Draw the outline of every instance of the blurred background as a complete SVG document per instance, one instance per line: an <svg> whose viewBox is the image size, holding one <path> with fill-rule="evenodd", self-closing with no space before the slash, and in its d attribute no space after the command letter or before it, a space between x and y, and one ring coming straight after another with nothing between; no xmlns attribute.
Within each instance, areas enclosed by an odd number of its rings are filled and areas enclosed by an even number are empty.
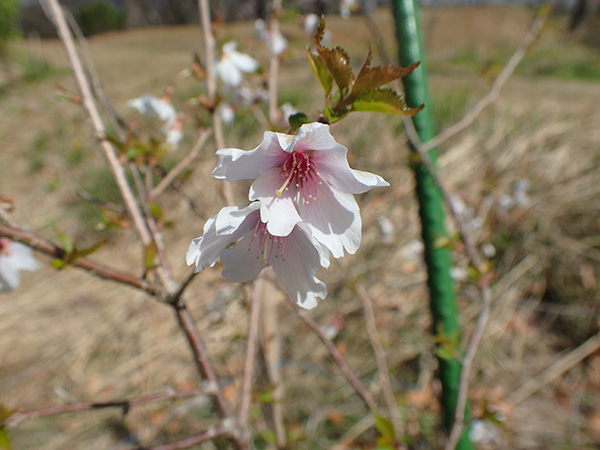
<svg viewBox="0 0 600 450"><path fill-rule="evenodd" d="M519 389L599 332L600 199L600 2L579 0L558 4L541 34L498 98L469 128L440 145L440 170L478 243L490 259L495 274L493 311L473 371L471 398L474 419L486 425L477 448L510 449L592 449L600 447L600 350L571 367L563 366L529 393ZM95 278L72 267L57 272L41 255L42 270L24 274L20 288L0 297L0 404L7 409L28 410L75 401L105 401L173 389L190 389L199 384L186 344L168 309L137 292ZM434 378L435 358L408 147L400 118L374 114L351 115L331 128L335 138L348 147L351 166L383 175L392 186L361 195L364 241L358 253L318 275L328 284L329 298L310 314L330 335L357 375L382 400L376 367L354 283L363 282L376 305L377 326L387 355L393 387L405 421L408 446L415 449L437 448L441 431L436 397L440 389ZM129 272L139 270L140 249L131 230L108 210L82 197L82 193L118 207L120 200L84 112L71 101L77 90L53 26L37 2L6 0L0 1L0 194L13 200L15 221L54 241L58 229L85 247L105 238L108 243L91 257ZM159 97L197 53L202 59L202 40L196 1L172 0L77 1L64 1L85 34L104 92L121 119L136 131L144 128L126 101L150 93ZM431 108L440 131L461 119L489 90L494 79L527 34L540 2L426 1L421 11L432 95ZM283 405L289 449L332 448L369 415L319 341L273 289L280 316L285 394ZM306 13L326 14L331 46L345 47L356 71L372 46L377 64L397 61L392 14L386 2L352 2L312 1L284 1L280 28L289 45L281 56L279 100L313 116L323 107L322 92L307 63L305 51L312 38L303 26ZM128 411L92 411L23 422L9 432L15 449L128 448L133 441L148 445L177 440L201 431L215 421L209 400L202 398L147 404ZM225 282L218 268L201 272L187 293L190 309L205 338L228 398L235 401L243 366L248 317L245 287ZM209 177L216 162L212 140L181 179L181 191L168 190L159 200L166 243L175 273L182 279L189 272L183 257L191 239L200 235L205 220L221 209L220 182ZM232 39L262 64L259 73L245 75L245 86L264 89L270 53L255 31L254 19L266 17L270 4L265 0L211 2L218 47ZM175 82L171 102L184 116L184 139L179 150L161 156L161 164L170 169L190 151L200 129L210 126L207 115L192 99L206 92L202 82L188 77ZM266 104L235 107L235 120L224 128L227 145L251 150L261 141ZM463 330L469 336L480 307L479 291L472 286L460 243L455 242L454 265ZM271 387L257 381L251 418L258 448L269 448L272 437L266 412ZM370 427L348 448L376 449L377 431ZM239 204L244 203L247 186L234 191Z"/></svg>

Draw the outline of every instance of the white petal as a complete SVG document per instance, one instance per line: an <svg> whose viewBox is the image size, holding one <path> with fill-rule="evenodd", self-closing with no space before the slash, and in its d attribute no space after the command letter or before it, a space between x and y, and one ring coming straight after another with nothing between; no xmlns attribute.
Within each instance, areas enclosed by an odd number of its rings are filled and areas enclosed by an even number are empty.
<svg viewBox="0 0 600 450"><path fill-rule="evenodd" d="M249 222L245 225L244 223L249 215L260 208L260 203L254 202L246 207L236 206L222 208L216 216L216 235L223 235L230 234L236 231L244 224L244 230L246 230L254 225Z"/></svg>
<svg viewBox="0 0 600 450"><path fill-rule="evenodd" d="M18 287L20 281L20 277L19 270L11 261L11 256L0 257L0 277L2 281L0 283L4 292L9 292Z"/></svg>
<svg viewBox="0 0 600 450"><path fill-rule="evenodd" d="M319 255L320 265L325 268L328 268L330 264L330 254L329 249L322 244L313 237L312 228L308 223L302 222L296 226L305 233L311 242L318 252Z"/></svg>
<svg viewBox="0 0 600 450"><path fill-rule="evenodd" d="M13 266L18 269L21 270L35 271L39 269L39 264L37 260L36 260L30 247L27 246L18 242L12 242L10 246L10 261Z"/></svg>
<svg viewBox="0 0 600 450"><path fill-rule="evenodd" d="M233 87L239 86L242 81L242 75L238 67L228 58L224 58L219 61L216 65L216 70L219 78L227 85Z"/></svg>
<svg viewBox="0 0 600 450"><path fill-rule="evenodd" d="M325 283L315 277L319 264L319 253L311 241L301 229L295 228L293 232L287 237L287 246L285 259L279 258L272 259L271 263L276 274L281 283L286 289L297 304L306 309L311 309L315 307L319 299L324 299L327 294L327 289Z"/></svg>
<svg viewBox="0 0 600 450"><path fill-rule="evenodd" d="M307 151L311 150L322 151L328 151L340 147L346 149L340 144L338 144L330 133L328 125L316 122L301 125L294 140L294 149L298 151Z"/></svg>
<svg viewBox="0 0 600 450"><path fill-rule="evenodd" d="M255 224L258 219L258 212L254 206L252 210L248 208L234 207L226 207L218 215L209 219L205 225L203 235L199 238L193 239L188 249L186 256L186 261L188 265L196 264L195 271L198 272L205 268L214 266L219 256L229 245L242 237ZM227 233L217 234L217 223L220 219L221 222L228 222ZM247 213L241 221L240 215L236 216L242 210ZM255 211L255 218L249 217Z"/></svg>
<svg viewBox="0 0 600 450"><path fill-rule="evenodd" d="M172 104L164 100L148 94L147 94L142 97L130 100L127 103L128 106L135 109L143 115L150 117L158 117L161 121L170 123L175 121L177 117L177 114Z"/></svg>
<svg viewBox="0 0 600 450"><path fill-rule="evenodd" d="M351 169L347 160L347 149L339 144L336 148L326 152L317 152L313 153L312 157L316 164L319 171L319 175L332 186L343 192L355 194L363 193L375 187L390 186L383 178L373 173Z"/></svg>
<svg viewBox="0 0 600 450"><path fill-rule="evenodd" d="M228 56L235 67L243 72L250 73L255 72L259 68L259 64L257 60L246 54L242 53L235 51L237 52L231 52Z"/></svg>
<svg viewBox="0 0 600 450"><path fill-rule="evenodd" d="M250 151L246 151L234 148L221 149L215 154L222 157L211 175L218 179L224 179L231 182L247 179L252 179L256 178L266 171L276 166L283 164L287 156L280 145L277 134L269 131L264 133L263 140L259 146Z"/></svg>
<svg viewBox="0 0 600 450"><path fill-rule="evenodd" d="M260 272L267 265L261 262L261 258L259 253L260 249L257 248L258 243L256 238L250 248L250 241L252 234L248 233L242 240L230 248L226 249L221 256L221 262L226 266L222 273L230 282L245 282L257 277Z"/></svg>
<svg viewBox="0 0 600 450"><path fill-rule="evenodd" d="M261 206L261 220L267 224L267 230L274 236L288 236L296 224L303 221L295 208L294 193L289 191L283 191L282 196L277 196L276 192L282 185L283 181L279 174L279 168L273 168L256 179L251 186L249 196L250 200L260 200Z"/></svg>
<svg viewBox="0 0 600 450"><path fill-rule="evenodd" d="M361 223L359 207L352 195L340 192L324 183L319 188L316 198L311 200L309 204L299 201L298 206L300 215L303 220L311 229L313 236L320 242L329 249L335 258L342 257L344 248L350 254L354 254L360 245L361 235Z"/></svg>

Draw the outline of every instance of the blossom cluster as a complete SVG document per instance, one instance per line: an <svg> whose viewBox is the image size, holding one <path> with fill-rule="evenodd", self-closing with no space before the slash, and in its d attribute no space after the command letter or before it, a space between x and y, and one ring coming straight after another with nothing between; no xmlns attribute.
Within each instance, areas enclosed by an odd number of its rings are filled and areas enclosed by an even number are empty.
<svg viewBox="0 0 600 450"><path fill-rule="evenodd" d="M249 193L250 206L225 207L205 224L203 236L192 240L187 253L187 265L195 265L195 272L214 266L219 257L225 267L223 274L229 281L244 282L253 279L267 266L271 266L282 284L297 303L307 309L315 308L319 299L327 297L326 285L315 276L319 266L328 268L331 255L336 258L355 253L361 242L361 220L359 208L354 196L376 187L389 185L383 178L374 174L350 168L347 159L348 149L334 140L327 124L309 123L302 126L295 135L266 131L259 147L249 151L233 148L220 149L217 153L221 158L212 175L217 179L230 181L253 180Z"/></svg>

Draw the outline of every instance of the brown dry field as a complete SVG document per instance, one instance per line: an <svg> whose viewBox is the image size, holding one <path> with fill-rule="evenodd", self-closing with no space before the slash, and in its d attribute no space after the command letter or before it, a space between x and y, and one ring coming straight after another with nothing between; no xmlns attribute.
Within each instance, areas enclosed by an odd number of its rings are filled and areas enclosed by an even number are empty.
<svg viewBox="0 0 600 450"><path fill-rule="evenodd" d="M472 126L441 146L440 166L445 181L484 221L475 234L479 244L494 243L498 253L491 259L496 272L493 309L475 365L471 387L474 416L480 418L484 404L507 408L495 448L539 449L558 448L591 449L600 446L600 351L517 400L510 395L598 331L600 250L600 84L595 80L540 74L535 68L566 67L580 60L600 68L600 53L564 33L565 19L552 18L538 42L497 99ZM27 410L74 401L104 401L197 386L199 382L186 344L170 309L133 290L99 280L77 269L53 270L41 255L42 270L24 274L20 289L0 297L0 405L10 409ZM344 270L337 262L318 276L328 283L329 297L310 314L322 327L343 318L344 327L334 340L352 368L383 405L375 360L367 338L361 304L352 284L357 280L365 284L376 305L377 324L386 352L393 384L414 449L439 448L435 382L431 382L433 350L423 264L411 257L411 242L419 237L418 220L405 136L399 118L357 114L332 127L333 135L350 149L351 166L383 175L392 186L362 195L363 244ZM96 210L76 195L79 188L109 197L114 190L84 113L75 105L56 99L56 87L75 90L61 46L55 41L18 43L17 50L47 59L55 70L38 82L20 82L18 69L8 68L9 85L0 95L2 158L0 165L0 193L15 200L14 220L55 241L55 228L87 245L105 237L109 243L91 257L126 271L140 274L140 247L131 230L93 231L100 219ZM424 9L423 14L433 103L438 102L438 121L448 126L490 89L486 69L505 62L527 32L534 12L519 8ZM330 449L351 427L368 415L318 340L286 304L278 300L282 336L285 421L292 449ZM22 422L10 431L15 450L125 448L123 438L134 433L144 445L170 442L202 431L213 419L206 398L136 406L125 416L112 409ZM126 120L134 118L125 101L148 92L158 94L202 46L198 26L129 31L92 37L89 43L105 93ZM185 295L230 399L235 400L243 365L248 316L243 285L226 283L217 268L202 271ZM281 24L292 45L281 66L281 99L293 99L306 113L315 113L322 93L303 57L307 38L294 20ZM191 239L201 234L203 223L174 192L168 192L159 200L167 219L175 223L164 234L174 271L181 280L189 272L183 257ZM213 142L208 142L183 189L211 216L221 208L220 182L209 177L215 163ZM356 67L374 40L362 20L356 17L347 20L328 18L333 44L347 48ZM200 91L197 82L190 80L177 85L174 102L187 115L185 144L171 158L180 159L195 141L194 108L184 101ZM242 50L257 56L266 66L266 50L254 37L251 23L219 27L218 38L236 37ZM248 150L259 143L262 129L248 117L227 130L227 144ZM465 281L458 286L462 325L469 336L479 309L478 290ZM530 180L529 204L502 214L497 202L520 179ZM394 56L392 16L383 8L374 15L389 54ZM267 448L268 427L257 400L251 414L259 448ZM384 243L376 223L384 216L394 224L392 243ZM370 428L350 448L375 448L376 432ZM457 250L454 264L464 268L466 258ZM270 388L257 383L256 398ZM240 204L244 202L244 188L235 191Z"/></svg>

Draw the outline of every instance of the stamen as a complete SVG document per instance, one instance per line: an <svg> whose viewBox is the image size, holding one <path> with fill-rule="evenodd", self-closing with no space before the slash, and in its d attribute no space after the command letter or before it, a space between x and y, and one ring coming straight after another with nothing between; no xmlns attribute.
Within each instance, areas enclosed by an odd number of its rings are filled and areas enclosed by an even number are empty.
<svg viewBox="0 0 600 450"><path fill-rule="evenodd" d="M296 188L300 191L305 202L309 204L309 199L315 199L317 194L317 186L322 183L315 163L306 152L297 152L293 151L287 158L281 167L280 172L280 176L285 179L283 184L276 192L277 196L281 196L284 190L288 190L291 183L293 182Z"/></svg>
<svg viewBox="0 0 600 450"><path fill-rule="evenodd" d="M280 255L284 261L285 259L285 253L287 246L287 237L274 236L269 233L266 228L267 224L259 220L254 228L249 244L248 250L251 250L254 239L258 239L256 258L260 260L261 263L270 264L271 259L274 255L277 259Z"/></svg>

